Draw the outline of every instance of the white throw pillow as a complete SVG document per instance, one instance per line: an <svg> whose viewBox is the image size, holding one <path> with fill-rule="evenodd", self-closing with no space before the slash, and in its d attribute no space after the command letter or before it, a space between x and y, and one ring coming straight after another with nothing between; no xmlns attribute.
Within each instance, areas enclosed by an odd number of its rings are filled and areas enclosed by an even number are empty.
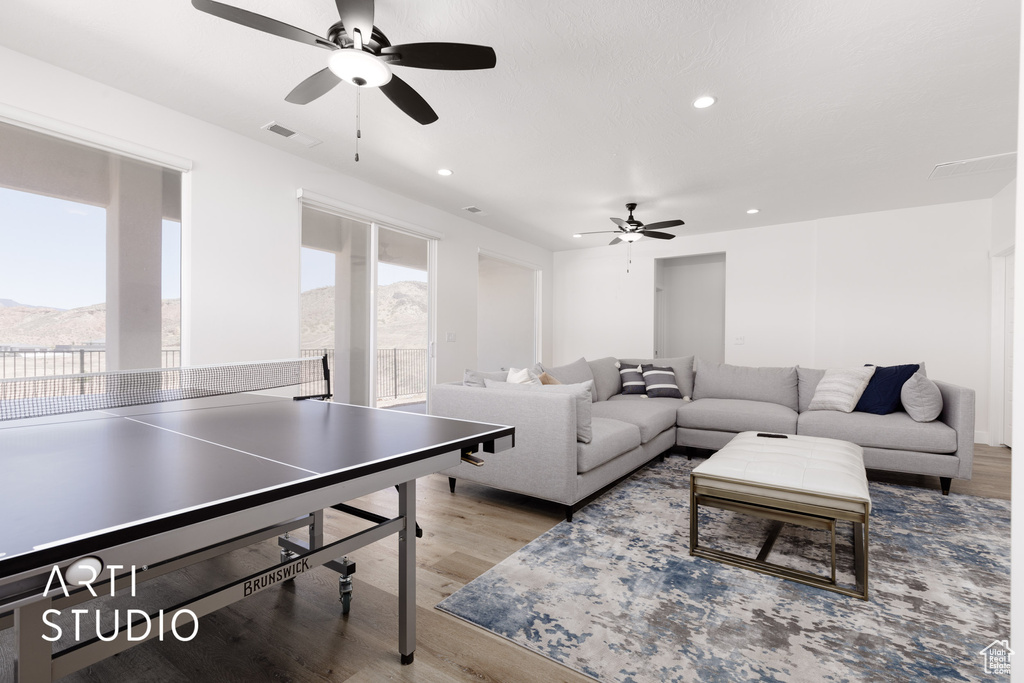
<svg viewBox="0 0 1024 683"><path fill-rule="evenodd" d="M807 410L833 410L848 413L852 412L867 386L875 370L875 366L866 366L857 368L827 369L819 382Z"/></svg>
<svg viewBox="0 0 1024 683"><path fill-rule="evenodd" d="M918 422L929 422L935 420L940 415L943 405L941 393L937 385L919 370L903 385L901 392L901 401L904 408L911 418Z"/></svg>
<svg viewBox="0 0 1024 683"><path fill-rule="evenodd" d="M510 383L521 384L540 384L539 377L528 369L527 368L517 369L513 367L509 371L506 382Z"/></svg>

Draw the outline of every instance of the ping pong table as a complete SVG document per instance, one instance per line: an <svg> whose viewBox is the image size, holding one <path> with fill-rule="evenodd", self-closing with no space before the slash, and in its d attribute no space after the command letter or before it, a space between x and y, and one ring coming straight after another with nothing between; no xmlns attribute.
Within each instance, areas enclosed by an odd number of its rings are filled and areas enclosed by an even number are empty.
<svg viewBox="0 0 1024 683"><path fill-rule="evenodd" d="M0 628L16 628L15 678L21 683L55 680L154 637L199 631L199 618L250 594L264 590L319 566L344 571L338 559L367 544L397 533L399 545L399 649L402 663L411 663L415 647L415 479L457 465L463 452L501 450L513 446L514 428L321 401L302 401L245 393L0 422ZM143 619L134 620L135 638L122 619L121 632L105 631L54 653L52 613L93 598L90 587L101 596L233 550L276 536L282 548L282 562L189 600L147 617L143 639ZM324 510L373 492L398 487L398 515L346 538L326 543L323 531ZM76 577L92 578L98 567L100 577L90 586L74 585ZM308 543L286 534L308 527Z"/></svg>

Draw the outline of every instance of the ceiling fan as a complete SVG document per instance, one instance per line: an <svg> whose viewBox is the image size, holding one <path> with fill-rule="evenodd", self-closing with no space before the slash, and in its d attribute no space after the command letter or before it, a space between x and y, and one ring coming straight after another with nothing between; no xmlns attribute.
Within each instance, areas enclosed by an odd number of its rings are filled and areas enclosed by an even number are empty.
<svg viewBox="0 0 1024 683"><path fill-rule="evenodd" d="M616 237L608 245L614 245L624 241L630 243L634 242L645 236L650 238L666 240L673 239L675 235L657 231L669 228L684 225L684 221L677 219L657 222L646 225L634 218L633 212L638 204L632 202L625 205L630 214L627 220L613 217L609 219L618 226L616 230L577 233L573 236L580 236L590 234L598 234L615 233Z"/></svg>
<svg viewBox="0 0 1024 683"><path fill-rule="evenodd" d="M377 87L400 109L423 126L437 120L438 116L426 101L410 86L391 71L392 66L445 70L471 70L494 68L497 57L491 47L467 44L434 42L392 45L384 34L374 25L375 0L335 0L340 20L329 28L325 38L259 14L211 0L192 0L193 6L202 12L267 33L331 51L326 67L304 80L287 95L286 101L297 104L306 104L325 94L343 80L361 87Z"/></svg>

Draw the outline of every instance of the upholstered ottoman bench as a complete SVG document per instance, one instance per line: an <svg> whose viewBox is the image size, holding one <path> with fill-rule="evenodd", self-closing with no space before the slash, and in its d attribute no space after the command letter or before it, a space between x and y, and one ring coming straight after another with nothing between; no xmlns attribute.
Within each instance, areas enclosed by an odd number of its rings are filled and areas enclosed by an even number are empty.
<svg viewBox="0 0 1024 683"><path fill-rule="evenodd" d="M868 527L870 500L861 447L852 443L827 438L745 432L737 435L726 446L691 471L690 488L690 554L868 600ZM700 506L719 508L772 520L768 536L755 559L700 545L698 538L698 519ZM831 575L827 577L771 563L767 559L782 527L787 523L828 530L831 537ZM836 524L840 520L852 522L856 589L843 586L836 581Z"/></svg>

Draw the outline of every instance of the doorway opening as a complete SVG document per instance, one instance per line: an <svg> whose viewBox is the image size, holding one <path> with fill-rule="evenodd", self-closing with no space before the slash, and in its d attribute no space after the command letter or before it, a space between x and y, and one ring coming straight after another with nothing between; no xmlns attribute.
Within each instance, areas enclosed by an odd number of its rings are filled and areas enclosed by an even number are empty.
<svg viewBox="0 0 1024 683"><path fill-rule="evenodd" d="M726 256L723 252L656 260L655 325L655 357L668 358L693 355L714 363L724 363L725 343L725 304Z"/></svg>

